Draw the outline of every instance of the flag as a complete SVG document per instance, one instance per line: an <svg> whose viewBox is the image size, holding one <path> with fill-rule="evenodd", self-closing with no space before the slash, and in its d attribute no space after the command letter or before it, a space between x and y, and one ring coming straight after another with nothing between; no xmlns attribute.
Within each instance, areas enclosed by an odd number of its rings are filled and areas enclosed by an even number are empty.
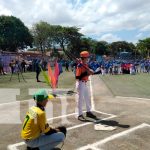
<svg viewBox="0 0 150 150"><path fill-rule="evenodd" d="M52 70L50 66L50 63L48 63L48 75L50 79L52 88L56 88L56 80L53 74Z"/></svg>
<svg viewBox="0 0 150 150"><path fill-rule="evenodd" d="M41 70L45 80L47 84L51 86L51 82L48 76L45 71L44 72L41 66L39 66Z"/></svg>
<svg viewBox="0 0 150 150"><path fill-rule="evenodd" d="M56 60L55 65L54 72L54 76L56 81L55 85L57 88L59 74L59 65Z"/></svg>
<svg viewBox="0 0 150 150"><path fill-rule="evenodd" d="M63 66L56 61L55 64L54 75L56 82L56 88L58 84L58 79L60 74L63 72L62 67Z"/></svg>

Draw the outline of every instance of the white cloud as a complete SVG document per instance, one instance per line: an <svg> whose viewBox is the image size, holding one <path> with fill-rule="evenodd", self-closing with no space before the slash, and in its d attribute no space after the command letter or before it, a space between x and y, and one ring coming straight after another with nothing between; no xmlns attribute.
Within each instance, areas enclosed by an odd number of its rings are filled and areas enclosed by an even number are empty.
<svg viewBox="0 0 150 150"><path fill-rule="evenodd" d="M87 35L91 36L99 36L103 34L108 34L112 32L116 32L124 30L128 31L133 30L148 31L150 28L149 24L150 20L149 14L150 2L149 0L134 0L131 1L123 0L68 0L23 0L0 0L0 14L13 15L20 18L26 25L30 26L35 23L41 20L49 22L51 24L56 24L74 26L81 27L81 32Z"/></svg>
<svg viewBox="0 0 150 150"><path fill-rule="evenodd" d="M99 39L99 41L106 41L112 43L110 42L121 41L121 38L116 35L114 35L110 33L102 35Z"/></svg>
<svg viewBox="0 0 150 150"><path fill-rule="evenodd" d="M134 0L130 1L120 0L121 1L113 0L107 0L103 1L95 0L94 1L88 1L88 3L81 8L82 9L78 8L82 11L78 11L81 13L77 13L76 16L79 24L80 22L82 27L81 31L85 34L91 35L95 35L97 36L101 34L118 31L125 30L126 30L126 32L133 30L138 30L142 27L148 24L150 21L149 13L150 1L147 1L145 5L142 0Z"/></svg>
<svg viewBox="0 0 150 150"><path fill-rule="evenodd" d="M13 13L11 11L6 8L4 8L4 7L0 5L0 15L7 15L9 16Z"/></svg>
<svg viewBox="0 0 150 150"><path fill-rule="evenodd" d="M150 24L147 25L140 29L142 30L139 31L150 31Z"/></svg>
<svg viewBox="0 0 150 150"><path fill-rule="evenodd" d="M20 18L25 24L30 25L37 22L41 20L46 21L53 24L66 24L72 22L73 22L72 17L73 16L72 14L71 5L68 4L66 0L65 1L55 0L45 0L43 3L43 0L28 0L24 1L16 0L9 0L9 3L8 0L1 0L0 5L1 5L9 10L11 10L12 14L13 15Z"/></svg>

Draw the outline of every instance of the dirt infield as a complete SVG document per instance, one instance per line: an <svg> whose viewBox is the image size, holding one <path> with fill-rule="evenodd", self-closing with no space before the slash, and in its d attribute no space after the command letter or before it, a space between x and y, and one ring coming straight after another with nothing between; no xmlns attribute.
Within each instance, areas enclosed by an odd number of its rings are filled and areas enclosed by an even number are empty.
<svg viewBox="0 0 150 150"><path fill-rule="evenodd" d="M114 97L111 92L104 83L98 76L93 76L89 83L91 94L93 112L101 119L101 123L106 125L113 126L117 127L117 129L112 131L94 131L94 123L90 122L81 122L76 119L75 108L76 105L74 96L70 97L66 99L67 103L67 110L66 115L62 115L61 106L62 100L58 99L53 102L53 119L50 113L50 104L47 109L47 117L50 123L51 123L55 126L58 126L62 124L67 126L68 133L63 149L66 150L72 150L76 149L87 150L142 150L148 150L150 146L150 100L146 99L130 98L118 97ZM23 141L21 140L20 136L21 122L29 106L34 103L30 101L24 101L26 102L16 103L16 107L20 107L21 112L18 112L20 117L20 123L12 123L7 120L10 123L2 123L7 116L0 115L1 122L0 127L0 149L5 150L5 149L14 150L25 150L25 146ZM16 116L12 113L15 111L15 106L12 107L12 104L0 104L0 110L8 113L6 114L12 115L12 118Z"/></svg>

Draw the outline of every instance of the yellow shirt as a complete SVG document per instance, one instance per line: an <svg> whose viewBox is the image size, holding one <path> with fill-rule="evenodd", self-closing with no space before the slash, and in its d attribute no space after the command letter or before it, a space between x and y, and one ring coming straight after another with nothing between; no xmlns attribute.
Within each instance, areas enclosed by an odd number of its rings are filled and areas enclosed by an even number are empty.
<svg viewBox="0 0 150 150"><path fill-rule="evenodd" d="M40 136L41 133L45 133L49 131L50 129L49 125L47 124L45 111L44 111L38 107L34 106L32 107L31 107L27 113L26 117L24 121L21 133L21 137L24 139L34 139Z"/></svg>

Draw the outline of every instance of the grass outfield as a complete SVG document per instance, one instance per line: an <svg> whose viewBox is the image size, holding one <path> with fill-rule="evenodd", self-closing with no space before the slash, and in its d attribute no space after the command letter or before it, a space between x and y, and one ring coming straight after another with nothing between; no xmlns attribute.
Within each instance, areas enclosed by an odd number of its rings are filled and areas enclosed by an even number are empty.
<svg viewBox="0 0 150 150"><path fill-rule="evenodd" d="M4 76L1 75L0 78L0 88L9 88L20 89L20 94L21 95L17 96L17 100L26 100L32 98L32 96L28 95L28 89L31 88L49 88L51 87L46 84L48 83L44 83L44 77L43 76L41 72L39 78L42 82L38 82L37 84L35 77L36 73L34 72L27 72L22 74L27 82L26 84L21 77L20 75L21 82L18 81L18 79L17 75L13 75L11 83L10 80L9 82L10 76L9 74ZM58 88L66 88L73 89L75 85L75 81L74 74L71 72L65 72L65 71L60 75L59 80Z"/></svg>
<svg viewBox="0 0 150 150"><path fill-rule="evenodd" d="M114 96L122 96L137 97L146 98L150 98L150 74L138 74L136 75L110 75L100 76L101 78L105 83L109 89L110 89Z"/></svg>

